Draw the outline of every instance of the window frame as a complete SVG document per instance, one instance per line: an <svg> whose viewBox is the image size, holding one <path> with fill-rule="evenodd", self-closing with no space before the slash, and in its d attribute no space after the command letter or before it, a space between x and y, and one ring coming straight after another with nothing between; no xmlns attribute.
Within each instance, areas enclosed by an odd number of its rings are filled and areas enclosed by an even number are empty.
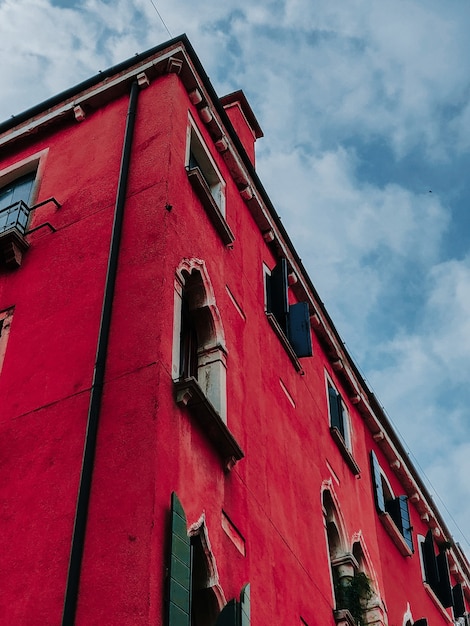
<svg viewBox="0 0 470 626"><path fill-rule="evenodd" d="M224 219L226 215L226 200L225 196L226 188L226 183L215 161L212 156L192 115L189 112L188 119L185 165L188 171L198 167L210 191L212 197Z"/></svg>
<svg viewBox="0 0 470 626"><path fill-rule="evenodd" d="M229 247L233 246L235 237L226 220L226 183L197 126L189 111L188 119L185 160L185 167L188 179L195 192L202 204L213 226L224 244Z"/></svg>
<svg viewBox="0 0 470 626"><path fill-rule="evenodd" d="M338 448L343 458L354 475L359 476L361 471L354 458L353 453L353 434L350 413L341 393L338 391L337 387L325 369L325 388L329 427L330 433ZM337 408L341 404L343 423L343 432L339 429L337 425L332 422L332 414L330 393L330 389L335 392L336 402L338 403Z"/></svg>
<svg viewBox="0 0 470 626"><path fill-rule="evenodd" d="M411 557L415 551L413 538L410 509L407 495L402 495L396 496L386 475L381 466L374 450L370 450L371 481L373 489L375 506L381 522L390 537L400 552L404 557ZM393 512L393 508L397 509L402 513L406 506L406 515L400 514L400 520L397 520L397 514ZM385 498L384 491L384 486L388 492L388 499ZM407 521L409 526L405 528L403 524ZM390 502L395 503L390 507Z"/></svg>
<svg viewBox="0 0 470 626"><path fill-rule="evenodd" d="M264 262L263 265L264 310L270 324L279 338L297 371L303 373L303 369L299 359L313 356L313 345L308 302L289 303L288 290L289 289L287 267L287 260L282 256L271 270Z"/></svg>
<svg viewBox="0 0 470 626"><path fill-rule="evenodd" d="M213 289L203 259L183 259L176 271L174 286L174 313L172 359L172 377L176 403L182 408L186 408L213 445L221 457L225 471L230 471L236 463L244 457L244 453L227 426L226 378L227 374L227 353L222 322L216 303ZM188 286L194 290L189 313L195 316L193 328L202 335L197 338L197 370L196 375L187 376L187 372L181 369L182 361L181 356L185 289L193 278L196 282Z"/></svg>

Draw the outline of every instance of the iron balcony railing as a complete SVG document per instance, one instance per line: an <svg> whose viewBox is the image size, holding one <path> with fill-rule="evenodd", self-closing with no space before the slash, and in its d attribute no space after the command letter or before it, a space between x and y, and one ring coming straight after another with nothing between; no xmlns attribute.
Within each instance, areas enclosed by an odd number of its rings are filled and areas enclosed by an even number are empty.
<svg viewBox="0 0 470 626"><path fill-rule="evenodd" d="M24 201L21 200L0 210L0 235L10 230L15 229L22 235L25 235L29 216L31 209Z"/></svg>

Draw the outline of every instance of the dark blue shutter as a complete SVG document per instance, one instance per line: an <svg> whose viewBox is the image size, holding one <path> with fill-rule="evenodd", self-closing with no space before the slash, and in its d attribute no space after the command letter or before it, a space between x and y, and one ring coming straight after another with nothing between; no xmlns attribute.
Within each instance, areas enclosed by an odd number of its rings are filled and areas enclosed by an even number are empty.
<svg viewBox="0 0 470 626"><path fill-rule="evenodd" d="M466 611L464 594L463 592L463 588L461 584L457 584L452 588L453 608L454 618L463 617Z"/></svg>
<svg viewBox="0 0 470 626"><path fill-rule="evenodd" d="M445 608L451 607L453 604L452 589L450 581L450 575L448 561L446 552L441 552L436 559L439 578L439 584L436 592L442 604Z"/></svg>
<svg viewBox="0 0 470 626"><path fill-rule="evenodd" d="M408 502L408 498L405 494L397 497L399 503L400 519L400 524L399 528L409 548L414 552L414 549L412 535L412 529Z"/></svg>
<svg viewBox="0 0 470 626"><path fill-rule="evenodd" d="M173 492L171 498L171 529L168 595L168 626L190 626L191 620L191 561L192 557L190 539L187 534L187 525L184 510L176 494Z"/></svg>
<svg viewBox="0 0 470 626"><path fill-rule="evenodd" d="M240 626L250 626L251 621L250 614L250 585L248 582L243 588L240 595Z"/></svg>
<svg viewBox="0 0 470 626"><path fill-rule="evenodd" d="M398 529L403 536L409 548L414 552L409 510L408 503L408 499L406 495L402 495L385 503L385 510L389 513Z"/></svg>
<svg viewBox="0 0 470 626"><path fill-rule="evenodd" d="M374 491L374 495L376 507L379 513L384 513L386 509L385 506L385 501L383 491L381 473L380 466L377 458L375 453L372 449L370 454L371 462L371 468Z"/></svg>
<svg viewBox="0 0 470 626"><path fill-rule="evenodd" d="M268 312L273 314L283 331L287 336L287 317L289 308L288 301L287 263L286 259L282 258L272 271L270 276L267 276L267 298Z"/></svg>
<svg viewBox="0 0 470 626"><path fill-rule="evenodd" d="M287 319L288 323L287 335L290 343L297 357L309 357L313 355L312 346L309 309L307 302L300 302L290 306Z"/></svg>
<svg viewBox="0 0 470 626"><path fill-rule="evenodd" d="M421 545L425 575L425 580L435 592L438 589L439 579L437 565L434 547L434 542L431 529L429 530L424 541Z"/></svg>
<svg viewBox="0 0 470 626"><path fill-rule="evenodd" d="M341 397L335 389L329 385L328 387L329 401L330 417L330 421L331 427L338 429L344 438L344 424L343 411L342 406Z"/></svg>
<svg viewBox="0 0 470 626"><path fill-rule="evenodd" d="M227 603L218 616L215 626L239 626L239 613L238 604L235 599L233 599Z"/></svg>

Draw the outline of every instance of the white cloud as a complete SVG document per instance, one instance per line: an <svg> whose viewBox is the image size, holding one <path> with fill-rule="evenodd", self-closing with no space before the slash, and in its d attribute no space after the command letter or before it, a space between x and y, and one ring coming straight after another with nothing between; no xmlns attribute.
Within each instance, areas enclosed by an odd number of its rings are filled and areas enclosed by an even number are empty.
<svg viewBox="0 0 470 626"><path fill-rule="evenodd" d="M258 166L261 178L337 326L387 408L425 467L446 493L453 507L468 496L468 488L461 479L451 482L459 467L467 468L468 448L461 441L470 434L464 420L470 398L465 384L470 352L470 259L453 259L453 250L443 250L443 237L451 217L459 218L456 208L445 205L437 193L413 192L413 172L389 175L406 155L413 171L424 167L438 178L437 160L446 159L458 168L458 158L470 148L468 95L470 82L468 25L470 9L465 3L409 0L330 3L318 0L238 1L235 5L214 0L196 4L187 0L160 0L156 5L173 36L186 32L219 94L243 87L267 136L259 143ZM0 55L9 61L0 64L0 119L4 119L108 67L169 38L150 0L88 0L59 7L46 0L0 0ZM365 159L375 160L370 143L386 148L367 182L361 169ZM467 171L463 171L461 187L468 198ZM454 190L446 188L446 197L455 198Z"/></svg>
<svg viewBox="0 0 470 626"><path fill-rule="evenodd" d="M332 309L333 317L345 336L353 339L354 352L362 352L361 344L367 344L369 317L379 304L379 300L392 289L397 290L403 281L410 265L418 272L423 273L425 265L437 258L441 237L447 225L447 214L436 197L428 193L417 195L395 184L387 185L383 188L357 181L356 174L358 159L354 152L340 149L315 156L306 155L300 150L293 150L290 154L272 153L260 160L258 167L291 237L327 306Z"/></svg>

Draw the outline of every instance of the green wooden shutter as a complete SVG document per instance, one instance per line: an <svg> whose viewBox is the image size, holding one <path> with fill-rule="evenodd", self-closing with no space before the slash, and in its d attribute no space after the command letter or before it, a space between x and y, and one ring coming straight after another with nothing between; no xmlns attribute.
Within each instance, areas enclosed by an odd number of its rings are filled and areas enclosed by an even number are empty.
<svg viewBox="0 0 470 626"><path fill-rule="evenodd" d="M297 357L309 357L313 355L310 322L309 308L307 302L300 302L290 306L287 319L288 324L287 333L289 341Z"/></svg>
<svg viewBox="0 0 470 626"><path fill-rule="evenodd" d="M240 603L233 599L229 601L222 610L217 619L215 626L250 626L250 585L248 582L243 588L240 595Z"/></svg>
<svg viewBox="0 0 470 626"><path fill-rule="evenodd" d="M217 619L215 626L239 626L239 612L237 600L233 599L227 603L220 613Z"/></svg>
<svg viewBox="0 0 470 626"><path fill-rule="evenodd" d="M386 510L385 505L385 501L383 491L381 473L380 466L377 458L375 453L372 449L370 454L371 462L371 469L376 507L379 513L385 513Z"/></svg>
<svg viewBox="0 0 470 626"><path fill-rule="evenodd" d="M330 423L331 427L338 429L344 438L344 426L343 411L342 406L341 397L336 390L330 384L328 387L329 402L330 418Z"/></svg>
<svg viewBox="0 0 470 626"><path fill-rule="evenodd" d="M452 589L453 605L454 618L463 617L466 611L465 604L465 600L462 586L460 583L455 585Z"/></svg>
<svg viewBox="0 0 470 626"><path fill-rule="evenodd" d="M190 539L187 534L187 526L185 512L175 492L173 492L171 498L171 524L170 557L168 593L168 626L190 626L191 620L191 577L192 557Z"/></svg>
<svg viewBox="0 0 470 626"><path fill-rule="evenodd" d="M437 592L439 599L445 608L451 607L453 604L452 589L450 581L450 575L448 561L446 552L442 552L436 556L437 567L439 576L439 584Z"/></svg>
<svg viewBox="0 0 470 626"><path fill-rule="evenodd" d="M286 259L282 258L271 272L271 276L267 276L267 299L268 311L273 314L285 334L287 335L287 316L289 308L288 301L287 263Z"/></svg>
<svg viewBox="0 0 470 626"><path fill-rule="evenodd" d="M243 588L240 595L240 626L250 626L250 585L248 582Z"/></svg>

